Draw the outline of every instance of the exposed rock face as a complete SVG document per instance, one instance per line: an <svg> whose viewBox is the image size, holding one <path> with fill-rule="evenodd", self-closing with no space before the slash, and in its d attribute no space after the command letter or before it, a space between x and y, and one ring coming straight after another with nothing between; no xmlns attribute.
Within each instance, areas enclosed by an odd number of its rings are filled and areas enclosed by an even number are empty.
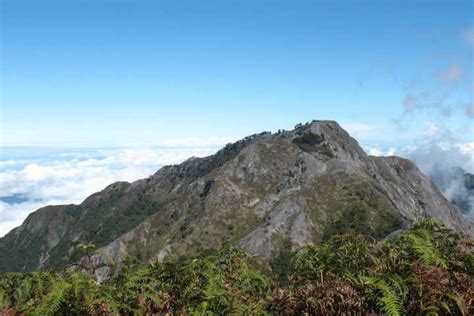
<svg viewBox="0 0 474 316"><path fill-rule="evenodd" d="M192 158L179 165L164 167L149 178L131 183L116 183L93 195L77 206L43 208L34 213L19 227L0 240L0 250L9 249L11 260L0 259L0 271L48 268L62 269L70 259L74 245L78 243L92 243L99 247L92 259L97 266L96 275L100 280L111 276L110 263L120 263L126 254L139 256L145 263L149 260L167 260L193 254L199 249L217 248L226 242L242 245L252 255L268 258L275 256L288 245L294 249L323 240L334 234L348 231L359 232L380 238L415 221L426 218L438 218L448 226L474 234L474 223L462 215L458 208L446 200L437 189L410 161L397 157L368 157L354 139L334 121L314 121L288 132L258 134L227 146L216 154L205 158ZM27 265L21 260L21 255L31 249L36 249ZM57 213L54 217L55 225L48 221L50 209ZM31 240L34 234L48 237Z"/></svg>

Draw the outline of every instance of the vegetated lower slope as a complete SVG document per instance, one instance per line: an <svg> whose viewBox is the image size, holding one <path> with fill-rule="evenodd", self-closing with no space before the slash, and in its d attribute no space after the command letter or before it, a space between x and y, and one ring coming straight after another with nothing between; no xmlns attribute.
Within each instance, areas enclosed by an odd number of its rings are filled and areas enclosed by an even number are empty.
<svg viewBox="0 0 474 316"><path fill-rule="evenodd" d="M38 315L260 315L268 314L281 315L420 315L474 315L474 268L473 241L468 236L444 228L440 222L429 220L417 224L410 230L390 239L379 242L362 235L347 234L334 236L319 246L306 246L296 252L287 252L285 256L273 261L273 273L259 265L241 249L229 246L177 262L155 262L145 267L137 268L138 259L128 257L120 272L105 284L99 285L88 275L76 272L60 274L50 272L8 273L0 276L0 314L13 315L33 314Z"/></svg>
<svg viewBox="0 0 474 316"><path fill-rule="evenodd" d="M304 125L299 125L292 131L281 131L275 134L265 133L254 135L227 146L213 156L190 159L179 165L163 167L151 177L131 183L116 183L93 195L77 206L55 206L43 208L30 215L23 225L15 229L0 240L0 251L6 255L0 257L0 271L28 271L45 268L59 270L78 260L74 252L78 244L94 244L97 250L93 258L96 276L101 281L111 277L127 255L135 256L143 263L153 260L171 260L195 254L199 249L218 249L225 243L242 246L250 255L269 259L277 257L287 248L295 250L304 246L323 242L335 234L347 232L361 233L379 239L420 219L433 218L441 220L447 227L460 229L472 234L474 225L460 213L459 209L447 201L436 188L410 161L397 157L368 157L354 139L334 121L314 121ZM47 216L52 213L61 224L52 226Z"/></svg>

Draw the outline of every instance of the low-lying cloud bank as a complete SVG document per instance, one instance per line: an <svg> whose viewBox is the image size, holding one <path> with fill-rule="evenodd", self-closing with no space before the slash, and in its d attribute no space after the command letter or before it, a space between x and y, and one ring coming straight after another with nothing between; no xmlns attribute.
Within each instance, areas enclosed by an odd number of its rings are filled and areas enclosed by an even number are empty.
<svg viewBox="0 0 474 316"><path fill-rule="evenodd" d="M74 150L58 149L44 149L28 148L24 149L12 148L2 148L2 158L0 165L0 236L4 235L12 229L22 223L28 214L45 205L80 203L89 195L102 189L111 183L118 181L132 181L147 177L157 171L161 166L178 163L192 156L200 157L212 154L219 148L215 146L209 147L187 147L136 149L78 149Z"/></svg>

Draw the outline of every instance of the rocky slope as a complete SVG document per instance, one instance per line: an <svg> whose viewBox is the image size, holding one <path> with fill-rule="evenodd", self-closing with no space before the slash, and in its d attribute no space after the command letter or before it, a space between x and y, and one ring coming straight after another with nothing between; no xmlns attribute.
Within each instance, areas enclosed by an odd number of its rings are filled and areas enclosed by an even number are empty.
<svg viewBox="0 0 474 316"><path fill-rule="evenodd" d="M366 155L357 142L334 121L314 121L309 124L298 126L295 130L254 135L227 146L214 155L203 158L192 158L178 165L164 167L151 177L131 183L115 183L86 199L81 205L49 206L32 213L22 225L0 239L0 272L17 270L26 271L41 268L63 269L73 258L74 246L81 243L96 244L97 250L92 258L99 279L107 278L112 271L111 267L121 262L126 254L137 256L144 262L151 260L168 260L192 254L201 249L216 248L227 242L240 245L253 255L268 258L276 257L283 249L290 247L294 249L324 240L338 232L360 232L377 238L381 238L418 220L426 218L438 218L450 227L474 234L474 223L462 215L458 208L446 200L437 189L410 161L397 157L373 157Z"/></svg>

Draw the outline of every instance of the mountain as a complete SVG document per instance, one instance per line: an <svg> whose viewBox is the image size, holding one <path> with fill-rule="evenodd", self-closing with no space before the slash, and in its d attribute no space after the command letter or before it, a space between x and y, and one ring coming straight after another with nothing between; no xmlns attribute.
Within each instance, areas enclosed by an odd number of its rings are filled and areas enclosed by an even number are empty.
<svg viewBox="0 0 474 316"><path fill-rule="evenodd" d="M395 231L406 228L410 223L427 218L438 218L448 227L474 234L474 223L462 215L458 208L443 197L434 184L410 161L399 157L369 157L354 139L334 121L314 121L304 125L299 124L293 131L280 131L274 134L266 132L250 136L226 146L214 155L203 158L192 158L178 165L166 166L148 178L129 183L117 182L90 196L81 205L47 206L29 215L25 222L0 239L0 271L29 271L43 268L62 270L72 261L76 260L74 248L80 244L95 244L96 250L90 260L96 265L96 277L106 279L123 260L126 254L136 256L145 263L151 260L170 260L194 254L199 250L219 248L224 243L239 244L252 255L269 259L278 257L282 251L319 243L338 233L347 232L358 232L380 239Z"/></svg>

